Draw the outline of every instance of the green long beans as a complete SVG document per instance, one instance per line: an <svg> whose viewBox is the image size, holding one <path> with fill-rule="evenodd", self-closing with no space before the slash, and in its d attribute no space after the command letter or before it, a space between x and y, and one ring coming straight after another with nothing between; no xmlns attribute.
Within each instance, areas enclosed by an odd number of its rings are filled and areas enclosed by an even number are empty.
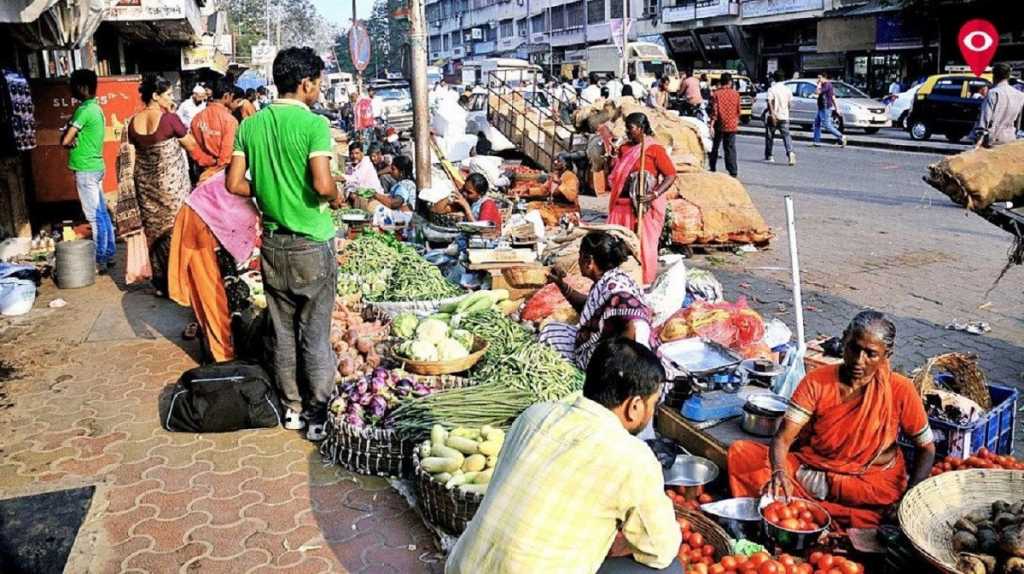
<svg viewBox="0 0 1024 574"><path fill-rule="evenodd" d="M339 292L343 294L360 293L366 301L409 301L442 299L462 294L461 288L444 278L439 269L422 258L412 247L399 241L390 235L367 230L348 244L344 249L345 263L339 269Z"/></svg>
<svg viewBox="0 0 1024 574"><path fill-rule="evenodd" d="M468 375L480 383L475 386L437 393L405 403L391 414L395 428L403 435L418 438L424 436L435 422L450 426L480 426L484 424L500 427L508 427L523 410L538 402L561 399L581 390L583 385L583 374L551 347L538 342L532 333L496 311L491 310L465 316L459 326L490 342L487 353Z"/></svg>

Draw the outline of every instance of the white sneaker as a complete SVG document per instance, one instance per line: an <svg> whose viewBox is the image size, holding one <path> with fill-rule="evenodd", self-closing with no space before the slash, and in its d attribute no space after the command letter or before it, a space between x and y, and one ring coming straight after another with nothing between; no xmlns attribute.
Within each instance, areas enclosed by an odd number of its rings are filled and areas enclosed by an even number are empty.
<svg viewBox="0 0 1024 574"><path fill-rule="evenodd" d="M302 418L300 412L293 411L289 407L286 411L284 418L284 428L291 430L300 430L306 427L306 423Z"/></svg>
<svg viewBox="0 0 1024 574"><path fill-rule="evenodd" d="M791 152L788 156L790 166L795 166L796 164L796 154Z"/></svg>
<svg viewBox="0 0 1024 574"><path fill-rule="evenodd" d="M306 437L308 441L317 442L324 440L326 437L326 421L316 423L310 423L308 427Z"/></svg>
<svg viewBox="0 0 1024 574"><path fill-rule="evenodd" d="M847 147L847 137L845 136L843 136L840 144L843 148Z"/></svg>
<svg viewBox="0 0 1024 574"><path fill-rule="evenodd" d="M775 161L774 157L769 157L764 161L767 163L775 163Z"/></svg>

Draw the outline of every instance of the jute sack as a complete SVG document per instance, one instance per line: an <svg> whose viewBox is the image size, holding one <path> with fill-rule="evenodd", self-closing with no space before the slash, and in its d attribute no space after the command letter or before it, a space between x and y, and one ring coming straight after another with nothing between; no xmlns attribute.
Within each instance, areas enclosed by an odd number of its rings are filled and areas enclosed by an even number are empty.
<svg viewBox="0 0 1024 574"><path fill-rule="evenodd" d="M669 220L672 243L677 245L708 244L765 244L772 238L773 234L742 185L737 179L722 173L702 171L679 175L674 186L669 192Z"/></svg>
<svg viewBox="0 0 1024 574"><path fill-rule="evenodd" d="M995 202L1011 201L1024 196L1024 140L988 149L984 148L964 152L944 159L929 166L929 173L924 180L957 203L971 209L983 209Z"/></svg>
<svg viewBox="0 0 1024 574"><path fill-rule="evenodd" d="M566 234L561 234L550 238L543 254L543 263L565 271L567 275L580 274L578 262L580 246L584 236L591 231L605 231L622 239L626 244L632 255L620 268L632 277L638 284L642 284L643 273L639 257L641 250L639 240L634 232L622 226L603 224L589 224L575 227Z"/></svg>
<svg viewBox="0 0 1024 574"><path fill-rule="evenodd" d="M645 114L650 122L655 139L669 151L674 162L677 166L686 165L692 165L700 167L706 152L699 134L695 129L677 116L667 111L638 104L630 98L626 98L620 106L621 117L614 122L612 132L616 137L625 137L625 117L634 112L640 112Z"/></svg>

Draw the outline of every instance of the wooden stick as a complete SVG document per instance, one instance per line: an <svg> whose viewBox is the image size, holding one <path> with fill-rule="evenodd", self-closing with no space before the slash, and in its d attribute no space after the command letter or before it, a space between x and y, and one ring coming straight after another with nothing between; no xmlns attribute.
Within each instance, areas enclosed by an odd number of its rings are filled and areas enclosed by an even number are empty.
<svg viewBox="0 0 1024 574"><path fill-rule="evenodd" d="M639 180L638 185L637 229L637 234L641 249L641 259L643 259L643 224L642 220L644 215L644 203L646 178L645 165L646 144L645 138L641 140L640 168L638 175Z"/></svg>

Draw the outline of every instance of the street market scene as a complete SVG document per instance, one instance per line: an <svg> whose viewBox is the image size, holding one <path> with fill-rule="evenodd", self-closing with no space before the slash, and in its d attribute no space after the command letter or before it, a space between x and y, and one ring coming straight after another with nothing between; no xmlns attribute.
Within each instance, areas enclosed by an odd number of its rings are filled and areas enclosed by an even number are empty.
<svg viewBox="0 0 1024 574"><path fill-rule="evenodd" d="M702 574L1024 574L1024 384L1024 24L995 0L517 0L15 0L0 9L0 573L214 572Z"/></svg>

